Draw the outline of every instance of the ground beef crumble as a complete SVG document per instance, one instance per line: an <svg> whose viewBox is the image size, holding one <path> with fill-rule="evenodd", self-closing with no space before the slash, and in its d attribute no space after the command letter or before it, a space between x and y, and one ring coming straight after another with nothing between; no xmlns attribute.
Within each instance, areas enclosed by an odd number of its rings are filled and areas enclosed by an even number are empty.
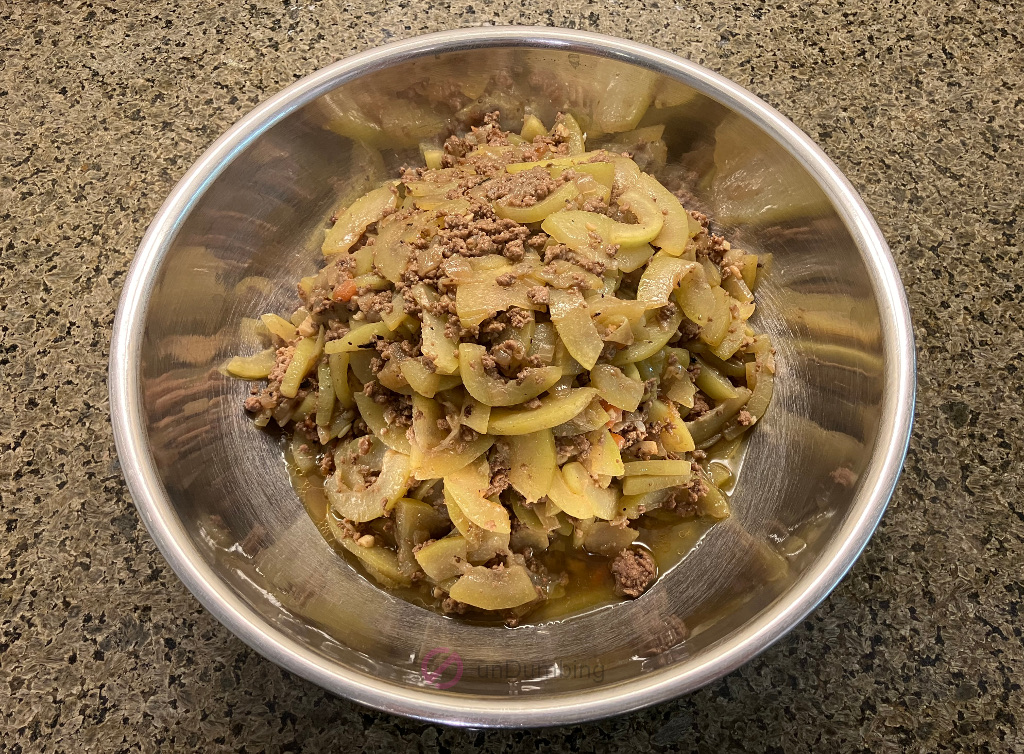
<svg viewBox="0 0 1024 754"><path fill-rule="evenodd" d="M519 242L517 250L522 248L521 243L530 235L531 229L512 220L496 217L490 204L483 202L473 202L467 214L446 214L444 226L439 229L435 238L443 256L449 258L456 256L471 258L489 254L502 253L508 244Z"/></svg>
<svg viewBox="0 0 1024 754"><path fill-rule="evenodd" d="M549 298L548 288L545 286L537 286L530 288L527 292L527 296L530 300L532 302L539 305L547 305Z"/></svg>
<svg viewBox="0 0 1024 754"><path fill-rule="evenodd" d="M509 325L516 330L520 330L533 320L533 317L529 311L516 307L512 307L506 312Z"/></svg>
<svg viewBox="0 0 1024 754"><path fill-rule="evenodd" d="M554 179L546 168L540 166L516 173L497 176L488 183L485 195L488 200L500 202L511 207L526 207L531 206L544 199L559 188L566 181L565 177Z"/></svg>
<svg viewBox="0 0 1024 754"><path fill-rule="evenodd" d="M657 568L651 555L645 550L638 548L629 548L621 551L611 564L611 571L615 581L615 590L618 595L634 598L639 597L654 580L657 574Z"/></svg>
<svg viewBox="0 0 1024 754"><path fill-rule="evenodd" d="M522 342L512 339L508 339L490 348L490 355L496 365L507 369L515 363L522 361L525 356L526 350Z"/></svg>
<svg viewBox="0 0 1024 754"><path fill-rule="evenodd" d="M688 485L678 488L673 494L671 498L662 505L664 509L674 511L682 516L693 516L698 515L700 511L698 503L708 492L708 484L701 475L696 475Z"/></svg>
<svg viewBox="0 0 1024 754"><path fill-rule="evenodd" d="M697 391L694 396L694 405L690 410L688 414L685 418L686 421L691 421L702 416L713 408L713 404L710 399L702 392Z"/></svg>
<svg viewBox="0 0 1024 754"><path fill-rule="evenodd" d="M277 349L275 365L267 378L269 383L279 383L282 381L294 355L295 350L295 346L289 345Z"/></svg>
<svg viewBox="0 0 1024 754"><path fill-rule="evenodd" d="M700 332L700 326L688 318L684 316L679 328L680 338L683 342L692 340L699 336Z"/></svg>
<svg viewBox="0 0 1024 754"><path fill-rule="evenodd" d="M360 311L367 315L367 322L380 321L380 314L389 314L393 310L392 295L389 291L381 291L379 292L370 292L357 296L356 300Z"/></svg>
<svg viewBox="0 0 1024 754"><path fill-rule="evenodd" d="M503 441L496 441L489 454L488 459L491 471L491 476L489 486L482 495L488 498L501 493L510 486L509 474L511 467L511 456L508 444Z"/></svg>
<svg viewBox="0 0 1024 754"><path fill-rule="evenodd" d="M557 464L560 466L572 460L583 457L589 452L591 446L589 441L585 435L572 435L574 436L556 437L555 440Z"/></svg>

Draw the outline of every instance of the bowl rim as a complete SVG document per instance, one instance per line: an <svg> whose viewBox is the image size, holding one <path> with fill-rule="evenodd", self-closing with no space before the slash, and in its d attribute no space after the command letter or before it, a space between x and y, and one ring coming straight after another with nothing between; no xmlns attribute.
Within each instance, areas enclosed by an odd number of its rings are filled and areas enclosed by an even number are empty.
<svg viewBox="0 0 1024 754"><path fill-rule="evenodd" d="M496 26L450 30L417 36L364 51L309 74L253 109L213 143L175 186L147 230L129 270L113 326L109 366L109 394L116 449L127 484L143 522L175 573L206 609L250 647L282 667L334 693L376 709L426 721L473 727L529 727L575 723L626 713L696 690L751 660L791 630L827 596L849 570L869 540L895 488L908 447L915 400L915 352L909 308L897 268L881 232L860 196L833 162L807 136L781 114L739 85L690 61L646 45L601 34L566 29L523 26ZM140 359L146 318L155 277L182 223L203 193L230 162L270 127L326 92L363 74L421 57L488 47L544 48L605 57L647 68L681 81L752 121L794 156L824 190L857 243L881 310L884 380L879 436L890 440L877 443L861 481L861 491L830 546L823 551L817 563L790 586L785 595L699 661L670 666L633 679L570 694L489 698L399 685L330 662L302 644L281 633L229 589L199 555L173 511L151 453L142 413Z"/></svg>

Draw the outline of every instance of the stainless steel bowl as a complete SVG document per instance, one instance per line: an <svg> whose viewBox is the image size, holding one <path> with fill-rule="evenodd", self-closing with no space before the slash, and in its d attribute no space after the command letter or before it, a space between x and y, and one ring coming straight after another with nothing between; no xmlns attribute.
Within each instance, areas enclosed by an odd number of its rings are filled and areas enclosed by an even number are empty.
<svg viewBox="0 0 1024 754"><path fill-rule="evenodd" d="M169 563L202 604L243 640L276 663L336 693L388 712L462 725L527 726L574 722L628 711L699 688L749 660L792 628L827 595L853 563L875 528L899 475L911 425L914 394L914 352L907 304L887 245L856 192L824 154L785 118L740 87L688 61L643 45L575 31L520 27L463 30L423 36L361 53L306 77L251 112L208 150L168 197L137 252L116 316L110 366L112 415L121 463L141 516ZM720 222L734 243L774 258L760 297L758 326L773 334L780 366L774 403L750 444L730 519L709 530L682 562L640 599L548 624L505 629L465 625L402 602L365 581L325 543L291 489L275 442L252 427L240 408L247 386L223 377L216 367L228 356L257 347L239 319L294 306L294 280L316 269L322 228L340 196L358 191L379 171L410 157L406 148L459 118L499 107L513 122L528 104L550 120L557 108L581 114L591 133L631 129L649 104L645 122L666 123L670 172L688 177L694 204ZM640 109L623 106L621 92L630 92Z"/></svg>

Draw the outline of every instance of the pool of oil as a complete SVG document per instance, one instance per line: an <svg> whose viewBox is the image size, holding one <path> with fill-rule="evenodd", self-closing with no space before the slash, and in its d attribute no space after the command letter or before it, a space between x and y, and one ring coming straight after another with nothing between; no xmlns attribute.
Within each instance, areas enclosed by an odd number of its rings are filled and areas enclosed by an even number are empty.
<svg viewBox="0 0 1024 754"><path fill-rule="evenodd" d="M483 625L519 625L552 622L620 602L623 598L615 594L613 577L610 570L611 558L591 553L573 546L571 535L556 534L552 535L548 550L534 555L550 574L566 574L564 584L551 588L545 601L523 608L498 614L472 609L458 616L460 620ZM672 512L655 510L630 523L639 533L636 542L649 551L656 562L659 578L684 560L718 521L708 516L683 518ZM321 534L334 550L365 578L376 584L357 558L335 541L327 518L332 515L323 487L324 477L316 470L308 474L301 473L292 461L286 442L282 441L283 456L294 488ZM703 464L710 472L715 465L722 480L718 486L727 496L732 491L742 466L746 443L734 441L711 448ZM393 594L412 603L441 613L441 600L432 595L432 584L421 584L391 589ZM379 542L394 547L393 537L385 527L385 518L369 524Z"/></svg>

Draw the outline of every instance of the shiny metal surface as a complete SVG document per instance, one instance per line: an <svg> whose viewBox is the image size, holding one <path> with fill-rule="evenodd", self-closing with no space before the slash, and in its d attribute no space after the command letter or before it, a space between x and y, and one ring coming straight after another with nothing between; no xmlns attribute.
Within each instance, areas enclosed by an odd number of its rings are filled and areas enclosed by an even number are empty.
<svg viewBox="0 0 1024 754"><path fill-rule="evenodd" d="M243 640L275 662L339 694L394 713L459 724L520 726L565 723L625 712L695 689L755 656L801 620L839 581L865 545L889 499L904 458L914 406L914 354L908 309L889 251L868 211L835 166L793 125L743 89L687 61L642 45L581 32L521 27L463 30L414 38L349 58L296 83L252 112L212 146L169 196L138 250L117 314L111 353L110 393L120 460L140 514L171 566L202 603ZM560 108L587 116L590 134L630 129L636 119L613 106L620 90L652 104L643 122L665 122L670 174L685 178L696 205L721 222L733 243L773 257L771 272L760 293L758 326L773 334L780 364L775 402L749 445L731 519L713 528L684 560L641 599L553 623L510 630L465 625L399 601L363 580L325 543L292 491L273 439L253 428L240 408L248 387L216 371L225 358L257 347L238 319L294 307L294 280L316 269L322 229L339 196L359 191L383 169L416 159L415 144L459 119L498 107L514 122L527 105L549 119ZM425 655L442 646L461 655L463 675L452 688L435 689L421 671ZM787 536L807 545L783 565L775 543Z"/></svg>

